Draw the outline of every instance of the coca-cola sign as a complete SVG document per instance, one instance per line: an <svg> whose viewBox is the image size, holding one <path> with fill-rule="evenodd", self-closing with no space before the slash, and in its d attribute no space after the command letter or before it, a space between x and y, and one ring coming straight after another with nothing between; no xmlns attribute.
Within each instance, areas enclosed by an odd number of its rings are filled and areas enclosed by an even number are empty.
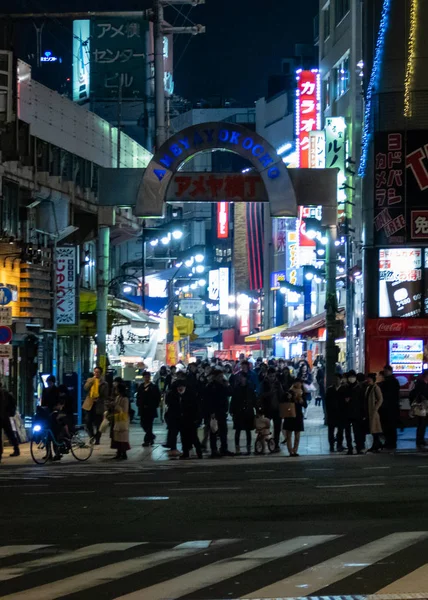
<svg viewBox="0 0 428 600"><path fill-rule="evenodd" d="M389 323L381 322L379 323L378 324L378 332L381 333L389 333L400 334L404 332L404 323L395 322L393 323Z"/></svg>

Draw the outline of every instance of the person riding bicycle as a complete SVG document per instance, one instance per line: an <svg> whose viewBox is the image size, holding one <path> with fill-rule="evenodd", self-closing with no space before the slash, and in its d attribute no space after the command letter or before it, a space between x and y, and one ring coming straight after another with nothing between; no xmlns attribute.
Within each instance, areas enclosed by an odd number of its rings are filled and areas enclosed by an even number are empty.
<svg viewBox="0 0 428 600"><path fill-rule="evenodd" d="M67 443L70 439L70 434L67 415L64 409L65 405L65 401L62 397L58 397L53 407L53 410L50 415L50 428L57 444L53 443L55 455L52 460L57 461L61 459L61 453L59 444L66 442L65 447L67 450Z"/></svg>

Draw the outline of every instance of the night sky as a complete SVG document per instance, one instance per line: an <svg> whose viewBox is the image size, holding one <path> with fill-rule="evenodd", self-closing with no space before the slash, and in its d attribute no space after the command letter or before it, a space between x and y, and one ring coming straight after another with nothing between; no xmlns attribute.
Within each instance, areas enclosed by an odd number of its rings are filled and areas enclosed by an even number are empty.
<svg viewBox="0 0 428 600"><path fill-rule="evenodd" d="M280 59L294 55L294 43L313 44L313 19L317 11L318 0L221 0L207 0L205 5L194 7L179 7L181 15L173 8L167 9L165 16L169 22L180 26L191 24L182 17L188 14L191 20L206 26L207 33L197 36L176 36L175 49L175 93L193 101L218 96L232 98L245 105L251 105L258 98L267 94L267 76L280 73ZM79 11L140 10L151 6L151 0L55 0L15 0L13 9L17 12ZM66 76L71 66L71 21L51 22L45 27L44 40L64 60L61 77ZM21 42L18 46L20 54L31 53L35 41L32 26L28 23L26 36L21 36ZM23 39L27 40L25 50L22 44Z"/></svg>

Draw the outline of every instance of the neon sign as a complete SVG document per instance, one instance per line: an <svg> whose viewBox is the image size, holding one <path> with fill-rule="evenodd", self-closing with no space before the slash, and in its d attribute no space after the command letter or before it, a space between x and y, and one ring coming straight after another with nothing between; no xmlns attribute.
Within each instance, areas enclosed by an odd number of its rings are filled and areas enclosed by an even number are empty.
<svg viewBox="0 0 428 600"><path fill-rule="evenodd" d="M217 205L217 239L227 239L229 236L229 210L228 203L224 202L218 202Z"/></svg>
<svg viewBox="0 0 428 600"><path fill-rule="evenodd" d="M61 59L56 56L53 55L51 51L45 51L43 56L40 57L40 62L46 63L55 62L61 62Z"/></svg>
<svg viewBox="0 0 428 600"><path fill-rule="evenodd" d="M296 130L298 162L298 166L305 168L309 168L310 144L310 131L321 130L320 117L320 76L318 70L315 69L311 70L297 70L296 111Z"/></svg>

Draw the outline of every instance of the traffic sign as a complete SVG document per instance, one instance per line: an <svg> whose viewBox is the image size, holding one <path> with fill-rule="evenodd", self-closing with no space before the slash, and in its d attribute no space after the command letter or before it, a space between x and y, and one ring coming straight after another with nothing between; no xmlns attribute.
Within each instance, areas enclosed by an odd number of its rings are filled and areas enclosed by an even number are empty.
<svg viewBox="0 0 428 600"><path fill-rule="evenodd" d="M9 288L5 287L0 287L0 306L5 306L9 304L12 300L12 292Z"/></svg>
<svg viewBox="0 0 428 600"><path fill-rule="evenodd" d="M0 344L8 344L12 339L12 331L10 327L6 326L0 326Z"/></svg>
<svg viewBox="0 0 428 600"><path fill-rule="evenodd" d="M13 354L13 346L9 344L3 344L5 345L0 345L0 358L12 358Z"/></svg>
<svg viewBox="0 0 428 600"><path fill-rule="evenodd" d="M12 325L12 308L8 306L0 306L0 325L8 325L6 326Z"/></svg>

